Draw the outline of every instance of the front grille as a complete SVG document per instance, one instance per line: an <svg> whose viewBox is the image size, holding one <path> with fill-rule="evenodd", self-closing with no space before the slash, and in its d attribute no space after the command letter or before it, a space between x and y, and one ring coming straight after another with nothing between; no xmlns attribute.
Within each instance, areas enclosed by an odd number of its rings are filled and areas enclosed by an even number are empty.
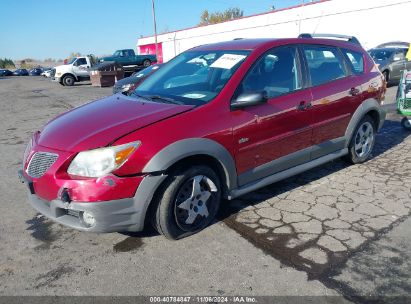
<svg viewBox="0 0 411 304"><path fill-rule="evenodd" d="M54 78L55 77L56 69L52 68L54 69L51 69L50 76L52 78Z"/></svg>
<svg viewBox="0 0 411 304"><path fill-rule="evenodd" d="M46 172L54 163L57 159L59 155L51 153L43 152L36 152L32 157L29 164L27 168L27 174L31 177L35 178L39 178L43 176Z"/></svg>

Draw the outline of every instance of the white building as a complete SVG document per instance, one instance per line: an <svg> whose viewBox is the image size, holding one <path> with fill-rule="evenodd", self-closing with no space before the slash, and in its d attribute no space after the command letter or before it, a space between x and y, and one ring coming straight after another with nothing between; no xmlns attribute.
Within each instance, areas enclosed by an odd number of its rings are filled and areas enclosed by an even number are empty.
<svg viewBox="0 0 411 304"><path fill-rule="evenodd" d="M411 41L411 0L321 0L285 9L273 11L217 24L190 28L158 35L159 61L167 61L186 50L199 45L239 38L273 38L296 37L301 33L326 33L352 35L357 37L366 50L384 42L397 41ZM137 46L139 53L155 53L155 40L153 36L138 39Z"/></svg>

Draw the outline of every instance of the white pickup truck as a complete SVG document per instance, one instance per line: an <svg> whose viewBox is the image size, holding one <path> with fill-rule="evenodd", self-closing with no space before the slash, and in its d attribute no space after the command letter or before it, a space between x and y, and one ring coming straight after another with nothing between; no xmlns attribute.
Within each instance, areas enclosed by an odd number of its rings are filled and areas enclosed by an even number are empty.
<svg viewBox="0 0 411 304"><path fill-rule="evenodd" d="M73 58L66 64L55 67L51 74L52 81L58 82L65 86L72 86L76 82L85 81L90 80L90 72L89 70L96 62L95 58L91 55L83 56Z"/></svg>

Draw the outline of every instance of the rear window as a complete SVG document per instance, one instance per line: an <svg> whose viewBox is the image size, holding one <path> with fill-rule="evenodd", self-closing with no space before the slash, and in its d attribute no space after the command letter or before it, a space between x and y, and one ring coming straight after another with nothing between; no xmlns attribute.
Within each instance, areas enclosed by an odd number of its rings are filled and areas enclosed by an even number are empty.
<svg viewBox="0 0 411 304"><path fill-rule="evenodd" d="M344 68L343 60L340 56L337 48L332 47L314 46L304 46L304 52L308 67L311 78L311 82L312 86L316 86L338 79L345 77L347 74Z"/></svg>
<svg viewBox="0 0 411 304"><path fill-rule="evenodd" d="M360 74L364 73L364 57L361 53L349 50L343 50L343 51L346 55L348 57L349 61L351 64L352 69L355 74Z"/></svg>

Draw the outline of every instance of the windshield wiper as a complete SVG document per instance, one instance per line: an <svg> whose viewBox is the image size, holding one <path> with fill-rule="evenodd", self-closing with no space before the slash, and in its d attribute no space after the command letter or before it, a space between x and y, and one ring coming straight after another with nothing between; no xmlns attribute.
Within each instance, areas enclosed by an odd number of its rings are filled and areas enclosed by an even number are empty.
<svg viewBox="0 0 411 304"><path fill-rule="evenodd" d="M166 103L170 103L174 104L183 105L184 103L177 101L171 98L165 97L158 95L149 95L144 97L151 99L152 100L160 100Z"/></svg>
<svg viewBox="0 0 411 304"><path fill-rule="evenodd" d="M141 98L146 100L148 101L152 101L151 99L146 96L135 93L135 91L129 96Z"/></svg>

